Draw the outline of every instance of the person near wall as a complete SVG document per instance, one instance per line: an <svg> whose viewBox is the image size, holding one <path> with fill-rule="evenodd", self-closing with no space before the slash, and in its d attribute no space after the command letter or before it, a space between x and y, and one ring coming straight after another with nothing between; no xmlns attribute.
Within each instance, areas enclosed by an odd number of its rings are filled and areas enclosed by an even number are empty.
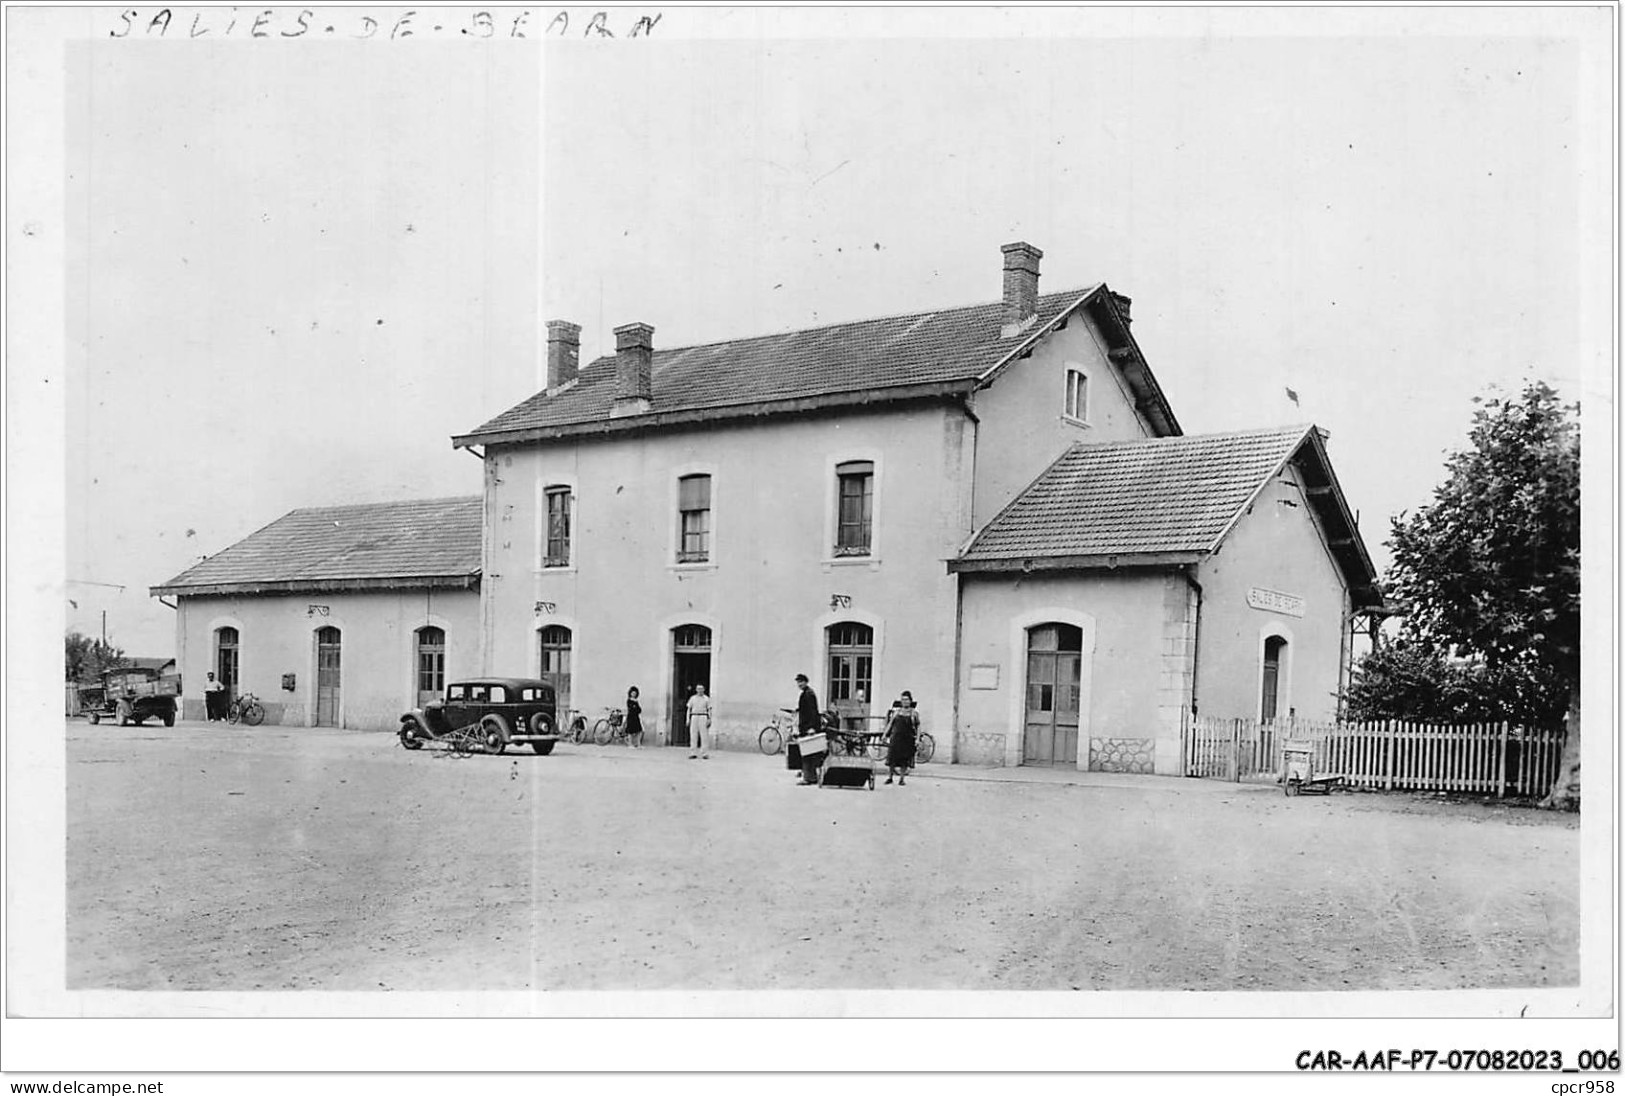
<svg viewBox="0 0 1625 1096"><path fill-rule="evenodd" d="M204 688L205 698L206 717L207 721L219 721L226 718L226 688L223 682L219 681L214 672L209 672Z"/></svg>
<svg viewBox="0 0 1625 1096"><path fill-rule="evenodd" d="M911 693L905 690L889 712L887 727L887 758L888 776L885 783L892 784L895 777L898 786L906 785L906 774L914 765L917 742L919 719Z"/></svg>
<svg viewBox="0 0 1625 1096"><path fill-rule="evenodd" d="M802 736L818 733L822 725L817 695L811 688L806 674L798 674L795 679L800 691L797 708L797 718L798 734ZM821 751L810 754L802 751L800 758L802 776L799 783L803 786L817 785L819 769L825 754Z"/></svg>
<svg viewBox="0 0 1625 1096"><path fill-rule="evenodd" d="M696 685L687 706L687 713L691 752L689 758L708 758L712 742L712 703L704 685Z"/></svg>
<svg viewBox="0 0 1625 1096"><path fill-rule="evenodd" d="M625 708L625 731L628 743L633 748L641 748L643 733L641 718L640 690L634 684L628 691Z"/></svg>

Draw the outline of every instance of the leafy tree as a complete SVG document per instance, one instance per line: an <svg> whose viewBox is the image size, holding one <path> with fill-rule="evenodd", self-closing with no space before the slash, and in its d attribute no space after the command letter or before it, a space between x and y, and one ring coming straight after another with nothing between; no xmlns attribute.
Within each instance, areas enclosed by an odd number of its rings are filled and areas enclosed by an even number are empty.
<svg viewBox="0 0 1625 1096"><path fill-rule="evenodd" d="M77 631L69 631L65 636L65 680L71 683L97 680L105 670L121 668L127 661L123 650L100 639L85 636Z"/></svg>
<svg viewBox="0 0 1625 1096"><path fill-rule="evenodd" d="M1435 489L1433 502L1413 515L1395 517L1389 542L1395 558L1387 580L1389 595L1409 608L1401 632L1407 641L1440 654L1455 649L1480 659L1488 675L1523 679L1522 687L1532 696L1556 684L1567 693L1568 733L1559 775L1544 804L1553 808L1579 808L1580 543L1580 440L1578 404L1563 404L1554 389L1542 382L1528 382L1517 396L1478 400L1468 447L1447 459L1445 482Z"/></svg>
<svg viewBox="0 0 1625 1096"><path fill-rule="evenodd" d="M1454 659L1442 649L1403 639L1372 651L1360 663L1344 697L1349 717L1356 721L1403 719L1430 722L1491 722L1506 720L1541 726L1551 725L1562 719L1569 696L1565 684L1532 660L1524 659L1492 666L1482 659Z"/></svg>

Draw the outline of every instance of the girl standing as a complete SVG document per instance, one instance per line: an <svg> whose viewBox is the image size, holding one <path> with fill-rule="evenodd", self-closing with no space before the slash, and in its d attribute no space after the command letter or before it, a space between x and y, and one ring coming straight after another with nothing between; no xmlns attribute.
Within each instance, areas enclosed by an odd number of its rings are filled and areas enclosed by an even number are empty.
<svg viewBox="0 0 1625 1096"><path fill-rule="evenodd" d="M633 748L641 748L643 729L641 722L641 705L639 701L639 688L633 685L628 691L625 707L625 731L629 745Z"/></svg>

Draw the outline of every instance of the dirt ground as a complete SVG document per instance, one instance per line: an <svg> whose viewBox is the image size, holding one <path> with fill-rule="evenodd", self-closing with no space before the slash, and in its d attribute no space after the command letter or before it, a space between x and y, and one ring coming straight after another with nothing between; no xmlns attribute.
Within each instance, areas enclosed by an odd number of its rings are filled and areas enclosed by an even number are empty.
<svg viewBox="0 0 1625 1096"><path fill-rule="evenodd" d="M401 750L392 736L289 728L67 726L67 988L210 990L824 989L1389 990L1577 985L1579 830L1574 816L1393 796L1282 797L1278 790L1172 778L1086 777L926 766L905 786L859 791L797 788L782 759L735 753L689 761L686 751L564 745L544 759L527 751L465 758Z"/></svg>

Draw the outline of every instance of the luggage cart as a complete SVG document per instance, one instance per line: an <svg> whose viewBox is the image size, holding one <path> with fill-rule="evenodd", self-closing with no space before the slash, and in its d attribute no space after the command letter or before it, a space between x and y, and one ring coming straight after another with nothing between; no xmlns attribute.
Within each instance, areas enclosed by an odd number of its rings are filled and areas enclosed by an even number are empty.
<svg viewBox="0 0 1625 1096"><path fill-rule="evenodd" d="M820 787L842 787L874 789L877 743L865 732L847 732L833 729L825 732L828 743L820 779Z"/></svg>
<svg viewBox="0 0 1625 1096"><path fill-rule="evenodd" d="M1282 781L1284 793L1290 797L1305 792L1328 795L1331 789L1342 780L1340 776L1316 777L1313 767L1314 742L1304 741L1288 741L1283 744L1283 760Z"/></svg>

